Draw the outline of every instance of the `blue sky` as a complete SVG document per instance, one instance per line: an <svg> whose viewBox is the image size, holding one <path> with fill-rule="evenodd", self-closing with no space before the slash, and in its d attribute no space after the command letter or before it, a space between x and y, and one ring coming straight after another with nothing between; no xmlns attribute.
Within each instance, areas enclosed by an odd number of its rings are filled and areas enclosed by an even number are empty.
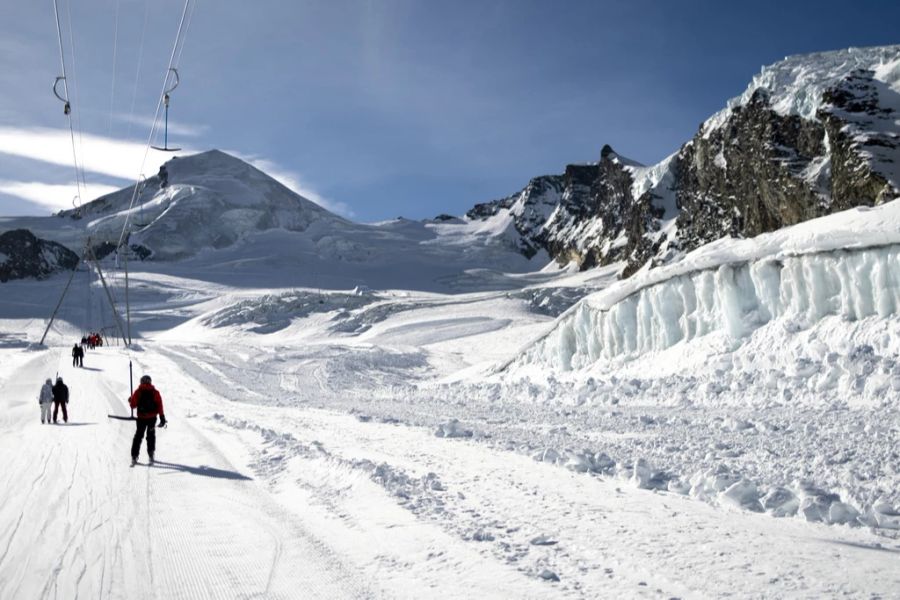
<svg viewBox="0 0 900 600"><path fill-rule="evenodd" d="M701 122L743 90L760 67L793 53L899 43L900 4L885 2L652 2L359 0L196 0L179 65L182 83L172 98L170 140L191 150L217 148L240 154L325 206L361 221L464 213L473 204L514 193L536 175L562 172L566 163L596 160L604 143L645 164L661 160L694 134ZM86 168L87 196L131 183L140 172L141 159L184 0L58 0L67 42L70 13L76 63L70 71L70 97L82 128L79 151ZM0 215L43 214L71 203L75 190L67 123L50 88L60 69L52 0L25 2L1 0L0 19ZM152 175L164 155L151 152L143 172Z"/></svg>

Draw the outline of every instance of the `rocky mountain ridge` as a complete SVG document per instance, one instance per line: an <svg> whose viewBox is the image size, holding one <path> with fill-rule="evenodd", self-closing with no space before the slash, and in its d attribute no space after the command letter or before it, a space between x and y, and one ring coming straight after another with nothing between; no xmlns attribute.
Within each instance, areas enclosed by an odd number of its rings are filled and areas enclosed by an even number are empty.
<svg viewBox="0 0 900 600"><path fill-rule="evenodd" d="M726 236L750 237L854 206L878 204L900 195L900 45L790 57L762 70L743 95L705 122L695 136L670 157L649 168L620 157L609 145L603 147L598 163L567 166L564 174L535 177L522 191L500 200L477 205L466 214L467 219L510 218L520 238L515 244L527 257L544 248L559 264L576 262L581 269L623 261L623 277L643 268L669 262L706 243Z"/></svg>
<svg viewBox="0 0 900 600"><path fill-rule="evenodd" d="M0 233L0 282L31 277L41 279L58 270L75 268L78 262L78 256L64 246L55 242L39 239L26 229L18 229Z"/></svg>

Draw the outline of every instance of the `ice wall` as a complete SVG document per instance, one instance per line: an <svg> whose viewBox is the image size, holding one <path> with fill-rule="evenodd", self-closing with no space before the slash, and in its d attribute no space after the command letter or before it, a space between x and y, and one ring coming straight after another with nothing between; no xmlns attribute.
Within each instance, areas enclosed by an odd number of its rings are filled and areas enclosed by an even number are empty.
<svg viewBox="0 0 900 600"><path fill-rule="evenodd" d="M792 327L806 328L825 317L834 315L852 321L874 316L885 318L900 313L900 245L895 244L867 249L842 250L721 265L715 268L679 275L636 291L608 307L597 307L586 298L560 321L552 332L527 350L522 360L564 370L582 369L602 359L633 358L714 333L720 333L736 345L756 328L778 319L790 320Z"/></svg>

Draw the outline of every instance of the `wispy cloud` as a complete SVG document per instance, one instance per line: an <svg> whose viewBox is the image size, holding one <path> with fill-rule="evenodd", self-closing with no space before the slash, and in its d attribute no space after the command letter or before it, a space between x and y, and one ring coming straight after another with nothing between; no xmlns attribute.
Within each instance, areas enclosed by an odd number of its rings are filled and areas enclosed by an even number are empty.
<svg viewBox="0 0 900 600"><path fill-rule="evenodd" d="M168 120L168 127L170 136L194 137L199 137L208 132L209 128L207 125L197 124L190 124L172 120ZM120 122L137 126L148 131L153 125L154 119L149 117L143 116L123 114L113 114L113 119ZM159 128L163 127L160 124Z"/></svg>
<svg viewBox="0 0 900 600"><path fill-rule="evenodd" d="M144 157L146 144L135 140L124 140L84 133L79 149L79 158L88 177L88 187L82 194L88 200L113 190L113 186L93 184L90 180L91 175L120 180L123 186L133 182L137 177ZM72 167L72 151L69 131L61 129L8 127L0 126L0 153L70 168ZM307 184L299 173L283 167L272 160L235 151L228 151L263 171L296 193L329 210L350 218L354 214L348 205L324 197ZM0 181L4 187L0 191L57 209L70 207L72 198L75 194L75 186L58 185L39 181L18 181L0 166ZM151 150L147 155L142 172L145 176L155 174L161 164L170 159L173 155ZM186 155L200 152L194 148L184 147L180 154Z"/></svg>
<svg viewBox="0 0 900 600"><path fill-rule="evenodd" d="M268 159L252 155L247 155L236 151L226 150L227 153L234 155L264 172L289 189L309 200L330 211L349 218L354 216L352 209L345 203L328 199L319 194L303 181L302 175L287 169Z"/></svg>
<svg viewBox="0 0 900 600"><path fill-rule="evenodd" d="M73 202L78 190L74 183L68 185L62 184L50 184L32 181L13 181L0 179L0 192L26 200L54 212L65 209L73 208ZM116 186L100 184L89 184L83 188L84 197L82 203L118 190Z"/></svg>
<svg viewBox="0 0 900 600"><path fill-rule="evenodd" d="M80 162L86 172L100 174L132 182L137 178L145 152L145 143L117 139L89 134L83 134L78 145ZM69 131L62 129L4 127L0 126L0 152L62 166L72 166L72 151ZM155 173L160 165L172 157L167 154L150 150L142 172L151 174ZM185 149L186 154L194 151Z"/></svg>

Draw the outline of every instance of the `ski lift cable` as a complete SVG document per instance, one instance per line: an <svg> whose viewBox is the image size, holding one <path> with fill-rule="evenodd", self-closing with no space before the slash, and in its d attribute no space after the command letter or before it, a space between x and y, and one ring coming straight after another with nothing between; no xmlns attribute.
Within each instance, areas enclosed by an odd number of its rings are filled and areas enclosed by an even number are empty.
<svg viewBox="0 0 900 600"><path fill-rule="evenodd" d="M177 68L180 63L181 57L183 53L185 45L188 32L189 32L192 21L193 15L196 5L196 1L191 4L190 10L187 16L187 19L182 38L182 42L179 48L177 57L175 59L174 67Z"/></svg>
<svg viewBox="0 0 900 600"><path fill-rule="evenodd" d="M175 39L169 59L169 63L164 75L161 94L159 96L153 121L144 151L143 156L133 190L132 196L128 210L126 213L117 247L121 247L125 238L133 207L136 200L140 176L144 171L145 164L152 144L153 137L156 132L160 117L160 112L167 87L171 71L174 67L175 57L180 43L183 43L182 34L184 30L185 20L191 0L186 0L182 13Z"/></svg>
<svg viewBox="0 0 900 600"><path fill-rule="evenodd" d="M115 90L116 85L117 65L118 32L119 24L120 0L116 0L116 7L114 21L113 59L112 62L110 103L107 134L111 136L112 126L112 122L114 110Z"/></svg>
<svg viewBox="0 0 900 600"><path fill-rule="evenodd" d="M75 172L75 179L77 194L80 201L81 193L81 180L79 177L79 170L75 139L74 129L72 121L66 68L63 42L62 37L58 6L58 0L54 0L54 8L55 20L58 37L62 76L56 78L53 89L55 96L64 102L64 113L67 117L70 133L73 157L73 164ZM60 96L57 90L58 85L61 80L63 83L64 97Z"/></svg>
<svg viewBox="0 0 900 600"><path fill-rule="evenodd" d="M139 48L137 66L134 83L126 137L130 136L131 129L134 116L137 93L138 89L143 58L145 36L148 22L150 5L149 0L145 1L145 10L143 24L139 44Z"/></svg>
<svg viewBox="0 0 900 600"><path fill-rule="evenodd" d="M67 15L70 45L72 60L72 80L76 103L80 108L80 97L78 89L78 83L76 59L74 32L72 25L71 12L71 0L67 1ZM79 155L81 159L79 162L82 190L86 190L86 185L84 165L84 155L83 132L80 119L81 113L81 109L74 114L75 127L78 133L78 139ZM85 198L81 198L82 203Z"/></svg>

